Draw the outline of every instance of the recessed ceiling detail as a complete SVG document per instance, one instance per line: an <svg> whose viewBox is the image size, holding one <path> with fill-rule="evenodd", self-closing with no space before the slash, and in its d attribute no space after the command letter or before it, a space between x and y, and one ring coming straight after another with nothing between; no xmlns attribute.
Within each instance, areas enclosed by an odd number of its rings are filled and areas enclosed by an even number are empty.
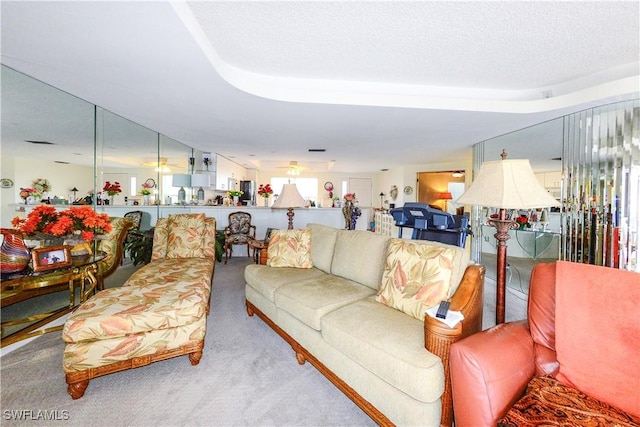
<svg viewBox="0 0 640 427"><path fill-rule="evenodd" d="M637 36L623 41L612 31L602 31L602 22L613 20L618 28L637 27L638 5L634 2L389 2L172 2L173 7L220 75L231 84L251 94L282 101L457 110L528 113L551 110L597 99L603 91L621 96L638 89L639 63L633 60L640 48ZM606 57L594 57L593 52L608 45Z"/></svg>

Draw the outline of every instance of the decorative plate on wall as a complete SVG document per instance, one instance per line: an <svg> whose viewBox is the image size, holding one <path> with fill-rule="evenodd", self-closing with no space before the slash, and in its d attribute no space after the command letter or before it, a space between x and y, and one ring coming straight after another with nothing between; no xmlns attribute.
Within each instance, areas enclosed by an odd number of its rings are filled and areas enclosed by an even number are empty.
<svg viewBox="0 0 640 427"><path fill-rule="evenodd" d="M404 189L404 194L407 195L411 195L413 192L413 188L410 186L405 186Z"/></svg>
<svg viewBox="0 0 640 427"><path fill-rule="evenodd" d="M145 181L145 185L146 184L151 186L151 188L155 188L156 187L156 183L154 179L153 178L149 178Z"/></svg>
<svg viewBox="0 0 640 427"><path fill-rule="evenodd" d="M334 188L333 183L328 181L324 183L324 189L327 191L332 191Z"/></svg>
<svg viewBox="0 0 640 427"><path fill-rule="evenodd" d="M3 188L12 188L14 184L12 180L7 178L4 178L0 179L0 187Z"/></svg>

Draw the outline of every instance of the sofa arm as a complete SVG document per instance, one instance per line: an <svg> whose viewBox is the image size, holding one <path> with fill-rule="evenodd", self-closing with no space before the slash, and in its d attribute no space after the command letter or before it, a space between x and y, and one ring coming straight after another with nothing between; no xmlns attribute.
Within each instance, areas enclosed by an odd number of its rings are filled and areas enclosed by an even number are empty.
<svg viewBox="0 0 640 427"><path fill-rule="evenodd" d="M450 426L453 420L453 409L449 368L449 353L450 347L453 343L482 329L483 293L485 268L481 265L470 265L466 269L460 284L456 292L450 300L450 310L463 312L464 320L452 328L438 320L429 316L425 316L424 331L425 349L441 358L443 364L445 381L443 394L441 398L442 404L441 426Z"/></svg>
<svg viewBox="0 0 640 427"><path fill-rule="evenodd" d="M450 366L456 427L487 425L496 425L497 420L503 416L522 394L535 371L533 342L526 321L521 321L499 325L471 336L452 345L450 353Z"/></svg>

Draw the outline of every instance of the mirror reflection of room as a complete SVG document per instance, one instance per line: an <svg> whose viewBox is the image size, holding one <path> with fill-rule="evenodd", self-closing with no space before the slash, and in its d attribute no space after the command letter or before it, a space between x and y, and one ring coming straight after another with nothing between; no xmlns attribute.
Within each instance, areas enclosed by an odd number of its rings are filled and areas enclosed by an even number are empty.
<svg viewBox="0 0 640 427"><path fill-rule="evenodd" d="M456 200L464 193L465 187L465 172L457 170L455 171L425 172L418 173L418 188L417 201L428 205L432 208L441 210L456 215L462 215L464 211L464 206L456 204Z"/></svg>

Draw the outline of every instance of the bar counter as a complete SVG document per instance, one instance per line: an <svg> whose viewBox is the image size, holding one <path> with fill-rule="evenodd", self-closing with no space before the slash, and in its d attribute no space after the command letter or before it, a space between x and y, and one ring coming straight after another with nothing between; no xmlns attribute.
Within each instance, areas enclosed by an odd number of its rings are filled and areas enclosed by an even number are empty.
<svg viewBox="0 0 640 427"><path fill-rule="evenodd" d="M218 229L223 229L228 223L228 215L233 212L240 211L249 212L252 216L252 224L256 226L257 238L262 239L268 228L286 229L288 225L287 209L273 209L269 207L247 206L220 206L198 205L119 205L104 205L96 206L96 211L106 213L110 216L123 217L125 213L138 210L144 213L141 229L145 230L154 226L158 218L166 217L171 214L190 213L203 213L208 217L216 218ZM312 208L295 208L294 213L293 224L295 228L301 228L310 223L318 223L337 228L342 228L346 225L340 208ZM368 223L364 212L357 224L357 229L366 230ZM27 214L38 205L14 205L24 209L22 216ZM53 205L58 209L63 210L70 207L65 204ZM17 211L15 215L21 215Z"/></svg>

